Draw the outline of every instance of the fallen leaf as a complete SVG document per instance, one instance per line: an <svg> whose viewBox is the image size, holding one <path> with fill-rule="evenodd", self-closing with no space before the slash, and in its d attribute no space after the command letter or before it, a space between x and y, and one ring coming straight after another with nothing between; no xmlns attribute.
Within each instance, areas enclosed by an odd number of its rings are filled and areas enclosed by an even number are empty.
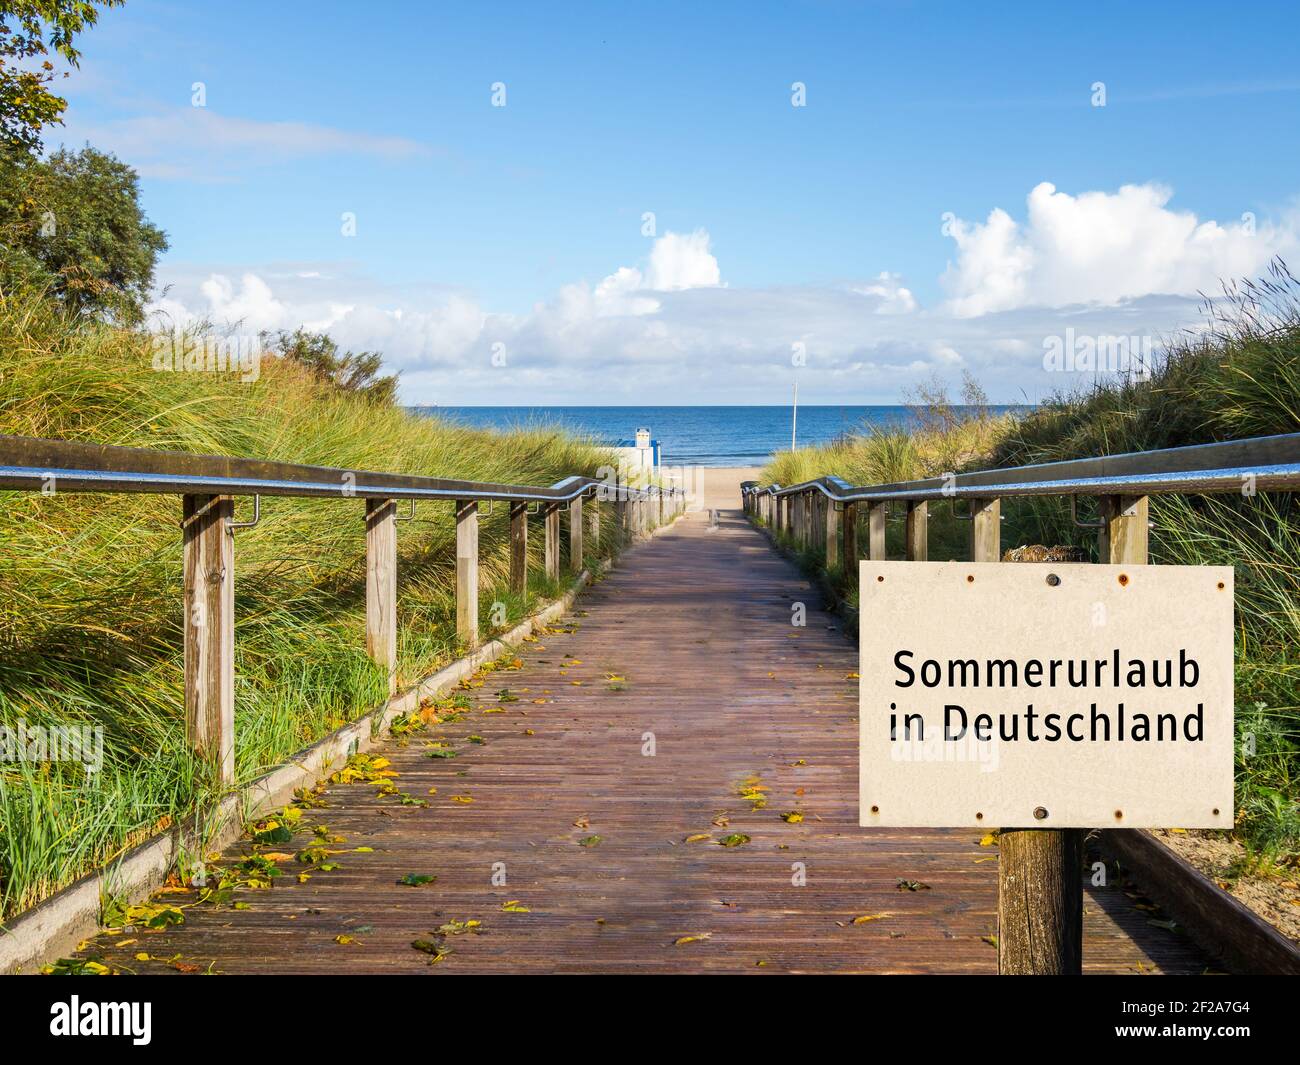
<svg viewBox="0 0 1300 1065"><path fill-rule="evenodd" d="M674 946L681 946L710 939L714 933L709 932L690 935L680 937L674 941Z"/></svg>

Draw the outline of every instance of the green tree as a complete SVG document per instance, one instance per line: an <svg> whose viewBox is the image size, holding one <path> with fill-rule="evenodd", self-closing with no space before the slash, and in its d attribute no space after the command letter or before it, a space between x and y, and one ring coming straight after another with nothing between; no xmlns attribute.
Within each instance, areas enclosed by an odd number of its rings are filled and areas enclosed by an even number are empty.
<svg viewBox="0 0 1300 1065"><path fill-rule="evenodd" d="M387 405L395 401L398 375L380 375L382 356L377 352L340 352L337 343L326 334L311 332L301 327L291 333L285 331L261 333L262 343L270 352L308 367L316 376L342 390L359 394L374 402Z"/></svg>
<svg viewBox="0 0 1300 1065"><path fill-rule="evenodd" d="M124 324L138 324L152 285L157 257L168 247L165 234L145 218L139 203L137 175L132 168L115 157L87 146L79 152L57 151L46 161L11 151L0 151L0 284L9 289L25 283L44 288L76 314L104 314Z"/></svg>
<svg viewBox="0 0 1300 1065"><path fill-rule="evenodd" d="M52 52L73 66L77 66L80 54L75 45L76 36L97 21L98 9L120 6L123 0L0 0L0 145L25 152L37 152L41 146L40 134L43 127L60 122L68 101L50 91L57 74L48 57Z"/></svg>

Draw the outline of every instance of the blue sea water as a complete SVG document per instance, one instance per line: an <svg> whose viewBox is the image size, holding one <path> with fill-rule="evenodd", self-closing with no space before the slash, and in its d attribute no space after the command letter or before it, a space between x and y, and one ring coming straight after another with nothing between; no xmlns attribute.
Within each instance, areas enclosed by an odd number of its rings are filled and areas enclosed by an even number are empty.
<svg viewBox="0 0 1300 1065"><path fill-rule="evenodd" d="M504 428L521 425L556 424L582 432L608 443L631 438L638 427L648 427L661 446L661 462L672 465L683 464L723 467L762 465L773 451L791 447L791 407L769 406L485 407L414 408L421 413L435 414L473 427ZM843 434L908 423L913 415L904 406L866 406L800 405L797 420L797 442L800 447L826 443Z"/></svg>

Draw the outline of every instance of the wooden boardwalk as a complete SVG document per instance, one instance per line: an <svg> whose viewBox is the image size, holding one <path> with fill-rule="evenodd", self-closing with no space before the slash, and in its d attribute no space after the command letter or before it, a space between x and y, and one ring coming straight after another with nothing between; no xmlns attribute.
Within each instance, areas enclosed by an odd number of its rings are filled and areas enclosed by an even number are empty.
<svg viewBox="0 0 1300 1065"><path fill-rule="evenodd" d="M693 513L624 557L617 569L579 600L568 631L553 631L521 649L519 666L488 672L463 718L383 745L398 791L430 805L408 805L368 783L328 785L324 808L307 810L293 841L256 848L285 855L271 890L238 889L239 909L195 904L196 892L162 895L160 900L184 907L185 923L162 932L102 935L85 950L124 970L312 973L627 972L996 972L996 852L971 831L862 830L856 826L856 650L796 571L732 510L711 530L707 514ZM1087 890L1083 965L1088 972L1202 972L1209 963L1184 937L1159 926L1121 886ZM310 845L322 825L338 868L326 872L286 857ZM450 742L456 758L428 758L432 741ZM791 626L791 605L807 602L806 627ZM757 808L739 793L756 784L767 805ZM413 940L451 951L436 964ZM244 842L217 864L230 865L253 848ZM408 874L437 877L421 887L398 884ZM731 848L715 842L732 833L750 837ZM457 935L454 922L482 922Z"/></svg>

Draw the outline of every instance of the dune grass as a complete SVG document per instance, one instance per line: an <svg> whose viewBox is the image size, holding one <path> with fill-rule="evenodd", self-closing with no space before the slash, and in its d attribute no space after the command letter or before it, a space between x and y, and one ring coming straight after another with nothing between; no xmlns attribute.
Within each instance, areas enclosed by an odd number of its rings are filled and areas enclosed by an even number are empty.
<svg viewBox="0 0 1300 1065"><path fill-rule="evenodd" d="M1058 394L1024 416L953 418L942 410L919 410L912 430L871 432L820 448L777 454L762 475L763 483L791 484L827 473L857 484L877 484L969 469L1002 467L1300 431L1300 284L1277 262L1265 278L1229 286L1210 309L1205 329L1170 340L1148 379L1101 382L1086 390ZM1237 831L1254 871L1300 866L1300 500L1288 493L1260 493L1251 497L1152 496L1150 554L1153 564L1233 564L1236 573ZM1029 543L1076 545L1096 556L1096 536L1072 524L1067 499L1003 499L1003 548ZM950 504L930 505L929 558L939 560L969 558L969 524L957 520ZM839 570L825 575L856 606L856 584ZM887 542L892 557L902 556L902 521L890 521ZM825 573L823 553L814 548L801 559L807 568Z"/></svg>
<svg viewBox="0 0 1300 1065"><path fill-rule="evenodd" d="M104 731L104 763L97 773L75 763L7 761L0 768L0 918L24 910L207 799L183 737L180 498L169 496L0 494L0 724L95 725ZM243 382L239 373L155 371L149 338L138 332L68 323L40 297L0 297L0 433L545 486L571 474L594 475L610 454L590 441L540 426L502 433L475 430L369 403L324 384L292 362L265 359L258 381ZM361 501L276 499L264 499L262 524L236 534L236 758L238 780L249 780L384 699L386 681L364 654L364 525ZM399 530L399 674L407 683L454 658L454 523L448 505L426 503ZM541 577L540 530L534 527L528 601L508 594L508 515L500 505L481 519L481 615L487 632L494 602L504 603L509 625L560 591ZM591 556L614 549L612 519L601 521L603 544L586 544ZM237 503L237 518L247 517L248 500Z"/></svg>

